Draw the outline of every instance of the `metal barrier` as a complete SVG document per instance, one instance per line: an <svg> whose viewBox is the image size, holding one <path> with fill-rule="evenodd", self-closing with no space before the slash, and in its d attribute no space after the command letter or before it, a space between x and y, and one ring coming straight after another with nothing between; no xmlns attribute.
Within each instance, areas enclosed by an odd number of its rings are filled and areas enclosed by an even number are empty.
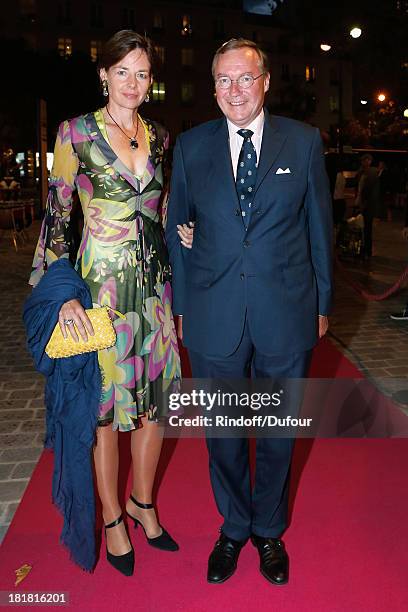
<svg viewBox="0 0 408 612"><path fill-rule="evenodd" d="M34 218L34 212L35 198L29 198L27 199L18 199L0 200L0 228L3 234L7 231L11 230L11 236L16 252L18 251L18 242L20 241L22 245L26 244L28 237L26 230Z"/></svg>
<svg viewBox="0 0 408 612"><path fill-rule="evenodd" d="M363 298L368 301L381 301L389 297L398 290L403 283L408 277L408 265L403 271L394 284L381 294L373 294L365 290L362 286L355 282L336 256L335 261L336 268L341 276L352 288L355 291Z"/></svg>

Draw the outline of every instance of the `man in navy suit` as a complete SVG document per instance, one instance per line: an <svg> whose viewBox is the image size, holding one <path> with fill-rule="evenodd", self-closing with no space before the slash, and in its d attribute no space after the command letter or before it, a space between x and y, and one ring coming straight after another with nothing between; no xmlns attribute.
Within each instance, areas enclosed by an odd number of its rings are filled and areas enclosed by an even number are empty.
<svg viewBox="0 0 408 612"><path fill-rule="evenodd" d="M216 98L224 118L206 123L181 134L176 142L168 213L167 238L173 272L174 313L182 316L183 340L189 352L194 377L228 379L252 376L262 378L301 378L306 377L313 345L327 332L332 290L332 217L330 196L319 130L290 119L268 115L264 107L264 98L269 86L268 58L255 43L242 39L231 39L216 52L213 63ZM247 439L208 438L211 482L217 506L224 519L220 536L209 558L207 580L213 583L224 582L234 573L240 551L250 537L259 552L261 573L273 584L285 584L288 579L288 557L281 536L287 525L288 485L294 439L258 438L256 448L256 472L254 488L251 492ZM188 219L196 221L192 250L181 247L177 228Z"/></svg>

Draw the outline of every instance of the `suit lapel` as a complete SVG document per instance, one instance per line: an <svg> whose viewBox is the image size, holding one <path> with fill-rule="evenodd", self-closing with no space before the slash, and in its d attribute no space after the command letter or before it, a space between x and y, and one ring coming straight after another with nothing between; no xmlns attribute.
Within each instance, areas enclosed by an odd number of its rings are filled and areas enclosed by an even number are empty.
<svg viewBox="0 0 408 612"><path fill-rule="evenodd" d="M217 190L225 192L225 196L223 199L233 203L235 210L239 205L234 176L232 168L228 129L226 120L225 118L220 120L219 126L214 134L210 138L208 145L212 153L212 172L209 178L212 184L217 186Z"/></svg>
<svg viewBox="0 0 408 612"><path fill-rule="evenodd" d="M286 140L287 136L281 132L274 121L265 110L265 119L260 156L257 173L257 177L255 189L255 194L264 179L274 163L283 145Z"/></svg>
<svg viewBox="0 0 408 612"><path fill-rule="evenodd" d="M212 152L212 172L209 180L212 184L217 185L217 189L225 194L223 197L224 201L231 202L235 212L240 207L232 168L228 128L225 117L220 123L215 132L209 139L208 147ZM279 154L286 140L287 136L281 131L265 109L265 119L260 156L257 173L257 178L254 195L265 178ZM244 226L241 215L239 217Z"/></svg>
<svg viewBox="0 0 408 612"><path fill-rule="evenodd" d="M229 144L229 134L226 119L220 120L219 126L209 140L208 146L212 152L212 172L209 179L217 185L218 190L224 190L228 200L232 202L235 210L239 204L231 161L231 156ZM260 156L257 172L257 177L255 189L255 194L271 168L279 154L287 138L286 134L282 133L269 113L265 110L265 119Z"/></svg>

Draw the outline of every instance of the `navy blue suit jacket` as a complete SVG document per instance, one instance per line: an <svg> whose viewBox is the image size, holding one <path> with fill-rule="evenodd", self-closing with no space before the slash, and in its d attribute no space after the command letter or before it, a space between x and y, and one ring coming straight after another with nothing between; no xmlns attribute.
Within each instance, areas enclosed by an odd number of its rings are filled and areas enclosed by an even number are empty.
<svg viewBox="0 0 408 612"><path fill-rule="evenodd" d="M227 122L225 118L203 124L180 135L175 146L166 235L173 273L173 313L183 315L184 344L193 351L209 355L227 356L235 350L241 339L246 313L255 347L262 353L272 355L285 354L308 350L317 342L318 314L329 314L332 295L332 221L331 202L319 131L315 128L290 119L269 115L265 111L265 122L250 221L246 230L241 216L230 156ZM175 225L195 220L193 248L189 250L181 246Z"/></svg>

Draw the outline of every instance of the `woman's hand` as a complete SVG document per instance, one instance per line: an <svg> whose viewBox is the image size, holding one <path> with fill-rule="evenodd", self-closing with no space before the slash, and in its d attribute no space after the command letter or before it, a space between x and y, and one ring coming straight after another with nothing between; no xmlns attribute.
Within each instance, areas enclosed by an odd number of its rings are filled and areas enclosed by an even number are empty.
<svg viewBox="0 0 408 612"><path fill-rule="evenodd" d="M59 325L64 338L66 338L69 331L74 341L78 343L79 339L75 329L77 329L82 338L86 342L88 339L88 334L92 336L94 335L93 327L84 309L81 304L76 298L65 303L61 308L59 315Z"/></svg>
<svg viewBox="0 0 408 612"><path fill-rule="evenodd" d="M177 225L178 234L180 238L182 245L186 248L191 249L193 244L194 227L195 223L190 220L189 224Z"/></svg>
<svg viewBox="0 0 408 612"><path fill-rule="evenodd" d="M183 338L183 317L182 315L178 315L177 326L177 335L180 340L184 339Z"/></svg>

